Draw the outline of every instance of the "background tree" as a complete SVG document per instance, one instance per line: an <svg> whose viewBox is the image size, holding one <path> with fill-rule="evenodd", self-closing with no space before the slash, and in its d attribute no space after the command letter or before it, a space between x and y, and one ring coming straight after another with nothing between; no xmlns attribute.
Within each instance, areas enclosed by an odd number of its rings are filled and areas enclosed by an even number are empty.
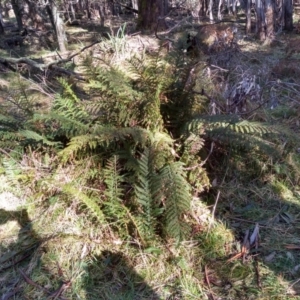
<svg viewBox="0 0 300 300"><path fill-rule="evenodd" d="M283 0L283 4L284 28L285 30L292 31L293 29L293 0Z"/></svg>
<svg viewBox="0 0 300 300"><path fill-rule="evenodd" d="M59 48L60 51L65 52L66 50L67 39L65 31L65 26L63 20L61 19L59 11L57 5L55 1L51 0L47 6L47 11L56 36Z"/></svg>
<svg viewBox="0 0 300 300"><path fill-rule="evenodd" d="M139 0L138 3L138 9L139 13L138 20L138 28L142 30L147 30L154 31L157 27L160 29L165 29L166 27L165 20L164 22L164 17L166 13L166 3L165 5L166 0Z"/></svg>

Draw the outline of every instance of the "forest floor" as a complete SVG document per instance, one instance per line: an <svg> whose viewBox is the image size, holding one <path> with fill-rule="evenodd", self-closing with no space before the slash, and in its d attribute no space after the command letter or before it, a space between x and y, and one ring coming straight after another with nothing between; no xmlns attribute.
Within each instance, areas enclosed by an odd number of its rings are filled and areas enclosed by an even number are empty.
<svg viewBox="0 0 300 300"><path fill-rule="evenodd" d="M29 182L12 187L10 180L2 169L0 180L0 299L105 299L109 300L154 299L210 299L215 300L262 299L300 299L300 188L285 170L284 164L276 163L271 160L265 165L260 165L261 169L272 167L274 171L258 173L257 165L249 164L242 159L235 161L236 169L229 169L213 155L206 165L212 187L194 200L203 203L196 217L202 220L192 239L175 246L172 242L153 241L153 245L145 249L137 241L120 239L113 231L109 236L103 234L91 219L81 211L78 203L60 201L59 196L53 196L46 200L35 195ZM223 52L197 54L186 61L195 68L195 78L203 76L203 68L197 69L199 63L206 68L206 76L215 85L206 90L211 99L223 100L217 96L222 93L227 95L248 89L249 96L239 112L255 108L264 102L268 104L252 111L251 120L279 123L289 128L297 135L300 130L300 35L295 33L280 33L271 44L259 42L253 37L246 37L241 27L236 37L237 48L230 54ZM134 53L146 51L150 56L159 51L167 57L168 51L155 37L137 34L129 35L134 31L129 22L130 34L126 34L126 27L121 27L124 20L117 18L114 31L91 23L81 27L69 27L69 38L75 50L98 39L105 32L110 34L110 39L90 49L96 57L97 53L112 48L112 60L123 62ZM0 56L15 54L38 56L42 55L29 46L25 49L15 49L9 53L2 48ZM67 178L72 172L72 166L61 170L61 178ZM252 245L247 245L245 237L252 236ZM1 78L4 86L9 86L8 78ZM42 104L46 107L49 100L46 94ZM202 88L195 80L194 90ZM3 102L7 97L3 91L1 97ZM79 64L82 57L77 57L75 63ZM55 52L44 53L47 57ZM206 110L214 109L208 104ZM38 159L33 165L39 165Z"/></svg>

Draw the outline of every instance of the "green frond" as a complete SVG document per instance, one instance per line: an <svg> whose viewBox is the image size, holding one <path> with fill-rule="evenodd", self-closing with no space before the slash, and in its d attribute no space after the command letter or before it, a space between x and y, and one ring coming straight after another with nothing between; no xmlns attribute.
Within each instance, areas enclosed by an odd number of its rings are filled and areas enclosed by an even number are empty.
<svg viewBox="0 0 300 300"><path fill-rule="evenodd" d="M155 203L152 193L152 187L151 187L153 179L156 174L154 173L151 155L151 150L148 148L146 148L138 161L137 183L134 186L137 202L141 205L143 222L145 230L144 231L148 239L153 238L157 224L156 218L160 213L158 209L157 203Z"/></svg>
<svg viewBox="0 0 300 300"><path fill-rule="evenodd" d="M273 133L278 134L278 129L274 126L269 124L257 122L252 122L245 120L240 119L237 115L214 115L212 116L203 116L195 118L189 122L188 122L186 126L189 131L193 132L197 132L204 128L208 132L212 132L213 134L214 129L219 128L223 128L225 132L225 130L231 130L237 132L248 134L254 134L261 135L269 133Z"/></svg>
<svg viewBox="0 0 300 300"><path fill-rule="evenodd" d="M40 142L46 145L51 146L60 146L60 144L59 142L55 142L51 141L45 137L33 131L29 130L22 130L18 133L23 137L28 140L32 140L36 142Z"/></svg>
<svg viewBox="0 0 300 300"><path fill-rule="evenodd" d="M48 136L53 138L63 136L69 138L73 137L77 135L88 133L90 129L88 119L82 122L79 120L67 117L55 112L50 112L46 114L35 114L33 121L42 121L47 126L48 130Z"/></svg>
<svg viewBox="0 0 300 300"><path fill-rule="evenodd" d="M94 133L88 133L84 135L79 135L72 138L66 148L63 149L59 155L65 163L69 158L73 158L80 152L85 152L87 153L94 150L98 147L103 147L106 149L110 148L113 152L113 148L116 153L117 151L119 142L125 143L134 147L137 145L143 146L147 143L148 139L150 133L146 130L138 127L132 128L118 128L96 125L89 130Z"/></svg>
<svg viewBox="0 0 300 300"><path fill-rule="evenodd" d="M63 90L61 94L62 98L66 98L71 100L74 103L80 103L80 99L77 96L72 89L71 85L69 84L65 78L57 78L57 80L61 85L63 89ZM58 105L58 103L55 104Z"/></svg>
<svg viewBox="0 0 300 300"><path fill-rule="evenodd" d="M0 114L0 127L2 131L3 129L10 130L17 130L19 128L21 121L14 117L9 115Z"/></svg>
<svg viewBox="0 0 300 300"><path fill-rule="evenodd" d="M127 209L123 203L124 191L121 187L124 181L124 176L120 175L121 169L120 165L118 161L118 158L115 154L112 158L107 161L106 167L104 170L104 181L106 185L106 189L104 193L107 199L103 202L105 215L109 222L116 224L120 227L122 227L128 223L128 218L126 218L127 214Z"/></svg>
<svg viewBox="0 0 300 300"><path fill-rule="evenodd" d="M190 230L189 226L183 219L184 214L190 210L191 196L190 192L191 188L185 177L185 174L182 163L178 162L174 162L165 166L160 171L153 184L153 190L155 197L155 201L164 203L165 207L165 214L164 212L167 234L174 238L179 242L187 238Z"/></svg>
<svg viewBox="0 0 300 300"><path fill-rule="evenodd" d="M246 149L252 149L260 151L272 156L280 154L278 145L281 143L279 138L281 134L286 134L287 130L282 127L271 125L266 123L254 122L240 119L237 115L216 115L212 116L205 116L196 118L186 124L187 131L195 134L204 135L204 134L222 143L229 144L233 147L237 148L238 147Z"/></svg>
<svg viewBox="0 0 300 300"><path fill-rule="evenodd" d="M90 196L88 196L84 193L78 188L72 184L67 184L63 186L63 192L68 195L83 203L97 218L100 223L104 223L105 221L105 217L103 212L100 208L99 203L99 198L95 198Z"/></svg>

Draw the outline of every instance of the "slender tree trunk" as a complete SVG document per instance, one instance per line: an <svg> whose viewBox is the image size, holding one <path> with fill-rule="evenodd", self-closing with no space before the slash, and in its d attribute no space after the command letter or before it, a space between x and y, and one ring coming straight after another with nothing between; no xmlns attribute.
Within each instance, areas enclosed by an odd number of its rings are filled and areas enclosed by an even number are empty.
<svg viewBox="0 0 300 300"><path fill-rule="evenodd" d="M233 14L236 19L237 15L237 0L233 0L232 3L232 8Z"/></svg>
<svg viewBox="0 0 300 300"><path fill-rule="evenodd" d="M98 11L99 13L101 26L104 26L105 20L105 16L104 9L105 5L102 1L102 3L99 3L98 6Z"/></svg>
<svg viewBox="0 0 300 300"><path fill-rule="evenodd" d="M75 10L73 4L71 0L69 3L69 7L71 12L72 18L71 17L72 22L74 20L76 20Z"/></svg>
<svg viewBox="0 0 300 300"><path fill-rule="evenodd" d="M209 20L212 21L214 20L213 13L213 0L209 0L209 4L207 12L207 15L209 15Z"/></svg>
<svg viewBox="0 0 300 300"><path fill-rule="evenodd" d="M0 6L0 35L3 35L5 33L4 28L4 23L2 15L2 6Z"/></svg>
<svg viewBox="0 0 300 300"><path fill-rule="evenodd" d="M65 29L63 21L60 16L55 2L54 4L54 1L50 1L48 6L47 4L47 11L49 15L50 19L51 22L56 35L57 40L59 49L61 52L65 52L66 50L67 39L66 36Z"/></svg>
<svg viewBox="0 0 300 300"><path fill-rule="evenodd" d="M87 13L87 18L90 19L91 19L91 14L89 0L85 0L86 9Z"/></svg>
<svg viewBox="0 0 300 300"><path fill-rule="evenodd" d="M132 8L138 11L138 0L132 0ZM137 16L136 12L135 14L134 12L134 16Z"/></svg>
<svg viewBox="0 0 300 300"><path fill-rule="evenodd" d="M196 3L193 8L191 12L193 19L197 24L200 20L200 13L201 5L200 1Z"/></svg>
<svg viewBox="0 0 300 300"><path fill-rule="evenodd" d="M78 5L79 11L83 12L84 11L84 7L83 0L79 0L78 3Z"/></svg>
<svg viewBox="0 0 300 300"><path fill-rule="evenodd" d="M269 39L273 39L275 35L275 5L274 0L265 0L265 12L266 30L266 35Z"/></svg>
<svg viewBox="0 0 300 300"><path fill-rule="evenodd" d="M218 20L222 20L222 13L221 9L222 9L223 0L219 0L218 7L218 12L217 16Z"/></svg>
<svg viewBox="0 0 300 300"><path fill-rule="evenodd" d="M256 17L257 33L260 40L265 40L266 36L265 31L265 17L264 12L263 1L261 0L256 0Z"/></svg>
<svg viewBox="0 0 300 300"><path fill-rule="evenodd" d="M284 29L288 31L292 31L293 29L293 0L284 0L283 4L284 18Z"/></svg>
<svg viewBox="0 0 300 300"><path fill-rule="evenodd" d="M247 0L246 5L246 34L250 34L251 32L251 8L252 0Z"/></svg>

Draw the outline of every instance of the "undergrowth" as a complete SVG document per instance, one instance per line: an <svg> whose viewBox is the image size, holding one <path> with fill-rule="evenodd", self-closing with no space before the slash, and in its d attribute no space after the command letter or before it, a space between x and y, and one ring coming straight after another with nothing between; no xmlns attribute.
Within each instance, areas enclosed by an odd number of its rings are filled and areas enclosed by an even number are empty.
<svg viewBox="0 0 300 300"><path fill-rule="evenodd" d="M56 94L48 110L37 110L35 97L23 86L0 108L0 135L1 191L9 191L27 199L27 209L32 219L29 228L22 224L18 215L12 218L18 221L19 236L27 236L28 232L36 238L29 245L22 239L18 242L27 252L35 248L26 271L34 282L50 291L59 289L61 281L66 285L67 295L73 299L98 299L101 294L106 299L207 299L212 295L219 294L227 299L246 299L241 289L247 289L248 299L264 298L264 287L270 280L276 285L272 290L275 295L282 290L282 285L274 281L275 273L268 266L268 260L258 262L253 255L247 262L229 260L231 256L241 250L237 237L242 238L243 232L258 223L262 226L261 237L265 237L274 216L277 226L281 220L288 226L297 218L282 204L289 199L296 207L299 196L295 190L299 183L299 138L288 129L288 124L274 125L273 118L283 112L264 110L265 121L249 118L238 112L208 113L205 106L209 100L206 94L198 95L188 84L193 61L176 52L166 59L163 55L149 56L141 53L119 63L126 45L117 44L118 52L111 61L105 56L95 62L88 56L81 62L88 82L82 87L90 99L82 100L73 86L63 79L58 79L62 91ZM40 300L46 292L30 284L25 287L24 295L29 294ZM14 253L0 257L1 262L13 265ZM278 257L279 270L287 262L282 252ZM278 216L268 215L272 205L278 207ZM0 286L2 293L6 293L8 288L3 282ZM210 85L206 90L212 90L215 82L206 78ZM282 280L289 280L287 265ZM297 229L285 228L291 236ZM257 264L260 264L261 275L257 275ZM2 248L1 253L7 252L11 246ZM267 257L269 253L263 248L262 254ZM152 289L160 281L163 286ZM38 258L44 250L42 263ZM252 288L256 283L262 290ZM14 276L6 274L9 281ZM121 29L119 38L124 39ZM245 218L251 223L242 223ZM275 239L268 241L269 247ZM212 211L205 206L211 205ZM220 292L220 287L227 287Z"/></svg>

